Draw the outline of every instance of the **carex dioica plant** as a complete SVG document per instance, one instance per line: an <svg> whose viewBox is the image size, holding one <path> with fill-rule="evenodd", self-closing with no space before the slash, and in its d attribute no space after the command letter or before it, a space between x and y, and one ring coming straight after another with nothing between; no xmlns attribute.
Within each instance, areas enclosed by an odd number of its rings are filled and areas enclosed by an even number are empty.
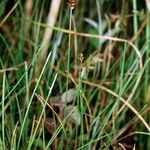
<svg viewBox="0 0 150 150"><path fill-rule="evenodd" d="M77 2L77 0L67 0L66 2L68 5L70 9L69 22L69 31L71 31L71 26L72 22L71 24L72 11L75 7ZM69 33L68 47L68 57L67 70L68 74L69 72L69 68L70 60L70 56L71 42L71 33Z"/></svg>
<svg viewBox="0 0 150 150"><path fill-rule="evenodd" d="M67 0L66 2L68 5L70 9L69 20L69 31L71 31L71 24L72 24L71 21L72 16L72 12L76 5L77 1L78 0ZM70 70L70 58L71 44L71 32L69 34L68 44L67 57L67 74L69 74ZM69 77L67 76L66 91L68 90L68 83Z"/></svg>

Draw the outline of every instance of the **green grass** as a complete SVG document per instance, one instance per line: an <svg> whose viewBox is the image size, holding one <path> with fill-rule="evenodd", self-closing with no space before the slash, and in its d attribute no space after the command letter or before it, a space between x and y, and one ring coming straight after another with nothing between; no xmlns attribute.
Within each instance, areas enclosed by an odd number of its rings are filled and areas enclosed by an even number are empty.
<svg viewBox="0 0 150 150"><path fill-rule="evenodd" d="M150 105L150 17L145 3L138 0L126 1L127 0L117 1L98 0L92 1L80 0L74 10L70 9L65 2L62 2L55 27L45 23L49 10L49 3L46 1L35 1L28 19L25 7L26 1L6 1L0 2L1 11L0 9L0 95L1 99L0 104L0 150L4 150L8 149L15 150L31 150L66 149L70 150L75 149L79 150L114 149L144 149L149 150L150 146L149 142L150 138L150 114L149 116ZM42 41L44 31L46 27L53 30L53 35L50 42L47 56L43 63L38 59L45 43Z"/></svg>

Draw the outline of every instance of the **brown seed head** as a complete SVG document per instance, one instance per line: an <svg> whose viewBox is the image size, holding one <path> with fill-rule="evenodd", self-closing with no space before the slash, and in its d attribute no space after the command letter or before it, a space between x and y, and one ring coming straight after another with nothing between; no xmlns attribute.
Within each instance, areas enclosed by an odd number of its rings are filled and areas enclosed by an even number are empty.
<svg viewBox="0 0 150 150"><path fill-rule="evenodd" d="M67 3L71 9L74 9L76 5L77 1L78 0L67 0Z"/></svg>

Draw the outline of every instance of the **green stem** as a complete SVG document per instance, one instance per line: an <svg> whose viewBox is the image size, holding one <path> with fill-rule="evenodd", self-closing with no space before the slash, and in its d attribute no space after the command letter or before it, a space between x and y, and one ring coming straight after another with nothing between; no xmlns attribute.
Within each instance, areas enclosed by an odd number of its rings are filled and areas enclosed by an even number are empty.
<svg viewBox="0 0 150 150"><path fill-rule="evenodd" d="M67 74L69 74L70 70L70 59L71 45L71 21L72 13L72 9L70 9L70 13L69 26L69 36L68 43L67 56ZM67 76L66 90L67 93L69 81L69 76ZM66 97L67 99L67 95L66 93Z"/></svg>
<svg viewBox="0 0 150 150"><path fill-rule="evenodd" d="M133 11L134 14L133 19L134 30L134 34L135 36L138 31L138 18L136 10L137 12L137 0L133 0L133 9L134 13ZM136 39L135 44L138 48L138 40L137 41Z"/></svg>
<svg viewBox="0 0 150 150"><path fill-rule="evenodd" d="M6 78L6 74L4 71L3 80L2 93L2 135L3 147L5 150L5 105L4 101L5 95L5 84Z"/></svg>

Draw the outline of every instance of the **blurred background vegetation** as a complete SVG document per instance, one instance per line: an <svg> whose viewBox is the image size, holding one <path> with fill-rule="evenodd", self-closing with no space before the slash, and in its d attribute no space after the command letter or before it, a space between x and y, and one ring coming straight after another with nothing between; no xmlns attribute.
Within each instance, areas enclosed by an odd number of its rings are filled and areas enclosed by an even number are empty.
<svg viewBox="0 0 150 150"><path fill-rule="evenodd" d="M150 0L78 0L75 7L72 11L65 0L0 0L0 94L1 98L0 105L0 149L23 150L30 149L34 150L57 149L86 149L90 150L99 149L133 150L137 149L150 150L150 118L149 114L150 106Z"/></svg>

